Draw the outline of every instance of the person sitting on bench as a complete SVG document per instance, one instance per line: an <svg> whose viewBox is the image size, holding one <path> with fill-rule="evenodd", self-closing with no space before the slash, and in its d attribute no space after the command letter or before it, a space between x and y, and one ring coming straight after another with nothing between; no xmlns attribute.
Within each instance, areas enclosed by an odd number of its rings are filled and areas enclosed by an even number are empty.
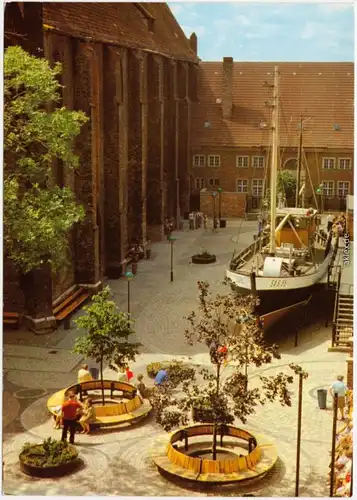
<svg viewBox="0 0 357 500"><path fill-rule="evenodd" d="M85 403L83 409L82 415L80 419L79 418L79 422L83 430L82 433L85 434L89 434L90 432L90 423L94 422L96 418L95 409L93 405L92 404L92 399L88 398Z"/></svg>

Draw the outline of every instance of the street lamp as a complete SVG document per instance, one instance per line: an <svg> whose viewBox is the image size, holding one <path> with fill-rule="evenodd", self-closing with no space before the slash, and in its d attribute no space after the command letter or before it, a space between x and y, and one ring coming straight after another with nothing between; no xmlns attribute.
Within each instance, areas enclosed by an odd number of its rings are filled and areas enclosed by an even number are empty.
<svg viewBox="0 0 357 500"><path fill-rule="evenodd" d="M134 276L134 275L132 272L128 271L124 275L127 280L128 285L127 298L127 307L128 319L128 323L129 325L130 315L130 283Z"/></svg>
<svg viewBox="0 0 357 500"><path fill-rule="evenodd" d="M173 282L173 249L174 243L176 239L174 236L170 235L168 238L169 242L170 240L171 250L171 268L170 277L170 281Z"/></svg>
<svg viewBox="0 0 357 500"><path fill-rule="evenodd" d="M219 214L218 218L220 222L221 220L221 200L222 202L221 198L222 188L220 187L218 187L219 199Z"/></svg>
<svg viewBox="0 0 357 500"><path fill-rule="evenodd" d="M216 205L215 200L216 202L216 197L217 193L214 191L212 192L213 208L213 230L217 229L216 228Z"/></svg>

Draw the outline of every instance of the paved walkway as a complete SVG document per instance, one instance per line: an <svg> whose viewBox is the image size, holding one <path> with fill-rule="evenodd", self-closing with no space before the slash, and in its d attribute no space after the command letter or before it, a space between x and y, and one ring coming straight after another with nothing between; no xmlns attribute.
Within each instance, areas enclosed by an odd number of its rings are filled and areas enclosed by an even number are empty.
<svg viewBox="0 0 357 500"><path fill-rule="evenodd" d="M169 482L158 474L150 459L150 448L156 437L164 433L152 417L134 426L115 431L99 431L89 436L78 436L77 445L85 464L85 468L70 476L59 480L27 478L19 470L17 460L22 444L27 441L35 442L49 436L60 437L59 431L54 431L45 404L50 394L59 388L75 383L79 360L70 352L75 338L79 333L75 329L68 331L60 330L52 334L39 337L27 332L5 332L4 337L4 446L3 451L5 492L20 495L86 495L205 496L206 492L188 490ZM226 265L235 248L239 249L252 241L252 232L256 230L256 222L229 221L227 229L214 232L201 230L177 232L174 258L175 282L170 284L170 250L167 241L153 246L152 260L139 262L138 274L132 282L132 311L135 319L136 339L143 344L140 355L132 367L134 373L145 373L146 364L155 360L178 358L191 363L210 366L208 355L201 346L188 347L184 341L185 317L196 307L197 291L196 281L206 278L216 289L220 287ZM293 332L276 333L281 347L282 359L265 369L265 373L275 373L281 370L289 371L288 362L300 363L310 375L304 386L304 396L301 465L301 496L323 496L328 494L326 483L331 442L332 412L317 409L316 389L328 386L338 373L346 371L346 355L339 353L327 353L331 330L313 326L299 334L299 347L294 347ZM245 428L266 434L275 439L279 454L279 463L275 470L259 483L239 489L228 487L212 490L212 495L235 496L249 492L261 496L294 496L297 404L297 383L292 388L292 408L272 404L262 407L249 419ZM113 291L117 303L123 311L127 306L127 286L124 280L108 281ZM217 254L217 263L209 266L190 265L190 256L204 249ZM250 385L258 384L259 369L249 371ZM115 378L116 374L107 369L106 376ZM239 233L238 244L231 241Z"/></svg>

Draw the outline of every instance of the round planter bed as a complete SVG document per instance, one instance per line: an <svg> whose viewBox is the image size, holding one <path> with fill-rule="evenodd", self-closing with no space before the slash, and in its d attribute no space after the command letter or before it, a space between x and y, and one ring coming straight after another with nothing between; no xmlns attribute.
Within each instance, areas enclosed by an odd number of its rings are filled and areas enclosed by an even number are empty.
<svg viewBox="0 0 357 500"><path fill-rule="evenodd" d="M78 453L74 446L68 445L71 449L75 455L72 459L67 462L57 465L47 466L39 466L30 464L25 461L25 457L26 453L22 452L19 456L20 463L20 467L21 471L27 475L34 477L40 477L45 478L62 476L70 473L77 469L82 462L82 460L78 457ZM38 447L38 444L33 446L34 449Z"/></svg>
<svg viewBox="0 0 357 500"><path fill-rule="evenodd" d="M216 256L212 254L197 254L192 256L192 263L197 264L210 264L216 262Z"/></svg>

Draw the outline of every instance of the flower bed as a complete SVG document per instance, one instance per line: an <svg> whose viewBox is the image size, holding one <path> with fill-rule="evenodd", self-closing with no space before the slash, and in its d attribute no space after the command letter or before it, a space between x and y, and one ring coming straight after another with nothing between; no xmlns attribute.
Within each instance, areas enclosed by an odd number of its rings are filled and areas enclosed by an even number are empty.
<svg viewBox="0 0 357 500"><path fill-rule="evenodd" d="M192 263L197 264L210 264L216 262L216 255L212 254L211 254L208 252L205 251L199 254L196 254L192 256Z"/></svg>
<svg viewBox="0 0 357 500"><path fill-rule="evenodd" d="M73 471L80 463L77 450L74 446L67 443L48 438L42 444L35 444L25 443L19 457L21 470L27 475L39 477L52 477L65 475Z"/></svg>

